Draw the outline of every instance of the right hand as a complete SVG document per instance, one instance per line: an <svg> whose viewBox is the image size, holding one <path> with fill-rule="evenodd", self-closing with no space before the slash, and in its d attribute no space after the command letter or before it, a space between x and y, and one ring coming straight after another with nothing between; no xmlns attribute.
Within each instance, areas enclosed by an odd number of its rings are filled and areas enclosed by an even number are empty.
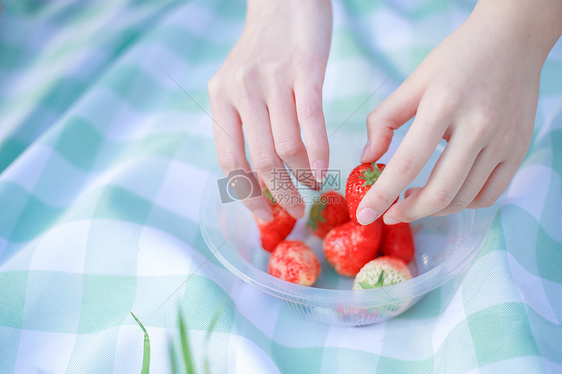
<svg viewBox="0 0 562 374"><path fill-rule="evenodd" d="M283 161L291 171L300 170L296 175L299 181L311 187L317 186L312 175L320 182L328 168L329 148L322 106L322 88L330 44L332 24L331 4L329 0L249 0L247 16L243 33L218 72L210 79L208 87L213 118L214 139L219 163L225 175L235 169L251 170L245 155L244 133L247 139L252 166L280 205L296 218L304 216L304 205L296 188L291 183L286 189L274 188L274 178L289 180ZM241 200L258 218L268 221L272 219L270 204L265 196ZM306 148L300 134L301 128L306 142Z"/></svg>

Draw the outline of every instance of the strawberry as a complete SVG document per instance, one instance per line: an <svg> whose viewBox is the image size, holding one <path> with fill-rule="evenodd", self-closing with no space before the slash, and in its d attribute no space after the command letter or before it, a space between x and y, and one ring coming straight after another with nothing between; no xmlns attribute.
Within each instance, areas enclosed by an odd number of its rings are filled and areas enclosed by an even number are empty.
<svg viewBox="0 0 562 374"><path fill-rule="evenodd" d="M281 241L272 252L268 264L268 271L271 275L293 283L309 286L313 284L317 278L320 272L320 263L315 253L304 243L297 240L291 241Z"/></svg>
<svg viewBox="0 0 562 374"><path fill-rule="evenodd" d="M323 244L324 253L327 260L335 269L340 274L348 276L355 276L365 264L375 258L381 238L381 233L382 229L380 221L376 221L372 224L365 226L350 221L331 230L324 239Z"/></svg>
<svg viewBox="0 0 562 374"><path fill-rule="evenodd" d="M274 249L277 244L283 240L290 234L296 223L296 219L292 216L282 207L278 204L267 189L264 189L264 193L270 200L273 218L271 221L263 221L254 215L254 219L256 220L260 234L262 247L266 250L270 252Z"/></svg>
<svg viewBox="0 0 562 374"><path fill-rule="evenodd" d="M343 196L334 191L326 191L320 196L320 200L313 204L307 224L313 231L313 234L323 239L329 231L335 227L347 222L350 220L348 211L347 202Z"/></svg>
<svg viewBox="0 0 562 374"><path fill-rule="evenodd" d="M356 215L359 204L367 192L378 179L386 165L381 163L376 163L363 163L352 170L347 180L345 196L347 200L350 217L355 223L359 223L357 220Z"/></svg>
<svg viewBox="0 0 562 374"><path fill-rule="evenodd" d="M353 285L353 290L359 290L382 287L401 282L412 278L411 272L405 263L400 259L388 256L381 256L376 259L371 261L364 266L356 276Z"/></svg>
<svg viewBox="0 0 562 374"><path fill-rule="evenodd" d="M380 251L383 256L391 256L403 260L406 264L411 261L414 255L414 242L412 232L409 223L397 223L399 224L389 225L383 224Z"/></svg>

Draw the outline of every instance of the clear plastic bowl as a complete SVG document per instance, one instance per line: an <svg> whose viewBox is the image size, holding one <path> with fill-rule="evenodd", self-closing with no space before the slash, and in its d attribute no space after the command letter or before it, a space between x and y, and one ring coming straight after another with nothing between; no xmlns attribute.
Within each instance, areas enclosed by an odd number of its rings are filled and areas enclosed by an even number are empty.
<svg viewBox="0 0 562 374"><path fill-rule="evenodd" d="M261 248L258 229L251 214L240 201L222 204L216 179L225 177L219 170L210 175L204 194L200 214L201 231L209 248L225 267L245 282L281 300L303 317L317 322L338 326L357 326L371 324L393 317L412 307L419 299L466 269L475 258L487 235L493 216L494 208L472 210L466 209L460 213L443 217L428 217L411 223L416 247L415 256L409 266L415 276L410 280L397 284L380 288L356 291L351 290L353 278L341 276L327 263L323 255L321 240L313 235L305 225L310 207L308 205L305 217L300 219L288 239L301 239L318 255L322 268L320 275L313 287L297 285L272 276L267 273L269 253ZM363 133L339 132L330 139L330 170L341 170L340 192L344 192L346 179L352 169L359 164L359 159L366 137ZM423 186L428 179L432 168L445 146L440 144L423 170L409 187ZM396 133L389 150L379 161L386 163L397 148L404 135ZM306 195L311 196L316 192L302 191Z"/></svg>

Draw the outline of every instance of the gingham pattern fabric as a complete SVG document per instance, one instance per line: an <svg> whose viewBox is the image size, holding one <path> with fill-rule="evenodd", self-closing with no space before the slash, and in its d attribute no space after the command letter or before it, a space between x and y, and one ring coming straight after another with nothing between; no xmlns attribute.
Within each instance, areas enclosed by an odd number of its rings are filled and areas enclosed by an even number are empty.
<svg viewBox="0 0 562 374"><path fill-rule="evenodd" d="M245 3L231 0L161 1L57 1L7 0L0 18L0 373L139 373L142 365L143 333L129 313L132 309L146 327L151 341L151 373L171 372L170 345L178 340L177 313L185 317L195 365L201 373L207 356L212 373L503 373L562 373L562 45L557 44L544 67L534 138L529 154L502 201L485 246L468 273L428 294L413 309L387 322L363 328L335 328L302 320L278 301L240 281L213 258L200 233L198 215L205 180L217 165L212 135L206 84L235 42L243 26ZM438 0L348 1L334 1L334 35L326 77L324 106L329 132L338 129L365 131L365 116L409 75L426 54L467 17L475 2ZM398 68L397 72L351 118L347 118ZM212 317L223 306L219 320L212 325Z"/></svg>

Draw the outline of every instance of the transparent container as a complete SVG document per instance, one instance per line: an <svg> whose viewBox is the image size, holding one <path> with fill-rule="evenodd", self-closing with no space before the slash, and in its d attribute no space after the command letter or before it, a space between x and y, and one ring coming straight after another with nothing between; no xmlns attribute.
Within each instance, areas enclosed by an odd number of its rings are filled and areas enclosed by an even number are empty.
<svg viewBox="0 0 562 374"><path fill-rule="evenodd" d="M288 306L306 319L335 326L356 326L372 324L395 316L414 306L419 299L469 267L485 240L495 211L494 207L475 210L466 209L459 213L443 217L427 217L411 223L415 244L415 256L409 266L414 276L411 280L380 288L356 291L351 290L353 278L339 275L325 260L322 249L322 240L312 235L306 226L306 222L311 203L307 205L305 217L300 219L288 239L298 239L306 242L318 256L322 268L320 276L312 287L298 285L274 277L266 273L269 253L261 248L258 229L251 214L240 201L222 204L216 179L226 177L219 171L215 171L209 178L203 197L200 214L201 231L208 246L220 262L231 272L248 284L285 302ZM359 159L366 137L364 133L347 133L342 131L330 138L330 169L332 174L341 173L339 192L344 193L346 179L352 169L359 164ZM442 142L422 171L409 187L423 186L428 179L433 166L444 149ZM386 164L404 136L396 132L388 152L379 161ZM303 194L309 197L319 193L307 190Z"/></svg>

